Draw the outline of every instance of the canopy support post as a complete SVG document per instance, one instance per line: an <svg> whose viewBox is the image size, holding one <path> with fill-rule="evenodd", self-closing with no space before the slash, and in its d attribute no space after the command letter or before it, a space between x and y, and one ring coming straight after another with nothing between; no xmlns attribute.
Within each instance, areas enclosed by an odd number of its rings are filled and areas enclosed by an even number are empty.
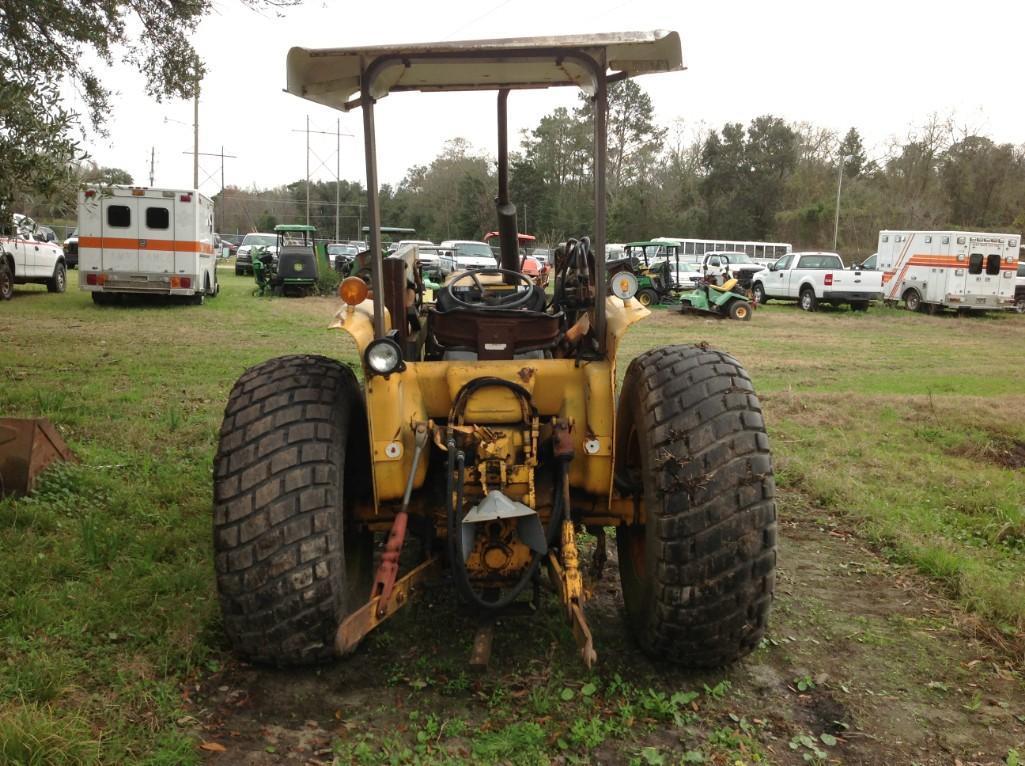
<svg viewBox="0 0 1025 766"><path fill-rule="evenodd" d="M365 70L362 79L361 93L365 146L368 211L369 244L371 259L371 288L373 292L374 312L374 338L385 337L383 257L381 248L380 215L374 112L374 101L370 92L371 79Z"/></svg>
<svg viewBox="0 0 1025 766"><path fill-rule="evenodd" d="M593 243L595 267L595 302L594 313L596 339L603 354L606 349L606 270L605 255L607 202L606 189L608 93L605 61L601 60L594 69L595 79L595 87L593 115L595 219Z"/></svg>

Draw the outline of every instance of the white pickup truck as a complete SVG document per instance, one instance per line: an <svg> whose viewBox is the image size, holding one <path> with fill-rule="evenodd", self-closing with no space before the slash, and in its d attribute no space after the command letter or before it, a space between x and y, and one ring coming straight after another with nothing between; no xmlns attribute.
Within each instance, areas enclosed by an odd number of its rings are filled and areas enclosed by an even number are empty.
<svg viewBox="0 0 1025 766"><path fill-rule="evenodd" d="M65 291L67 275L64 253L59 245L49 240L47 235L27 216L14 213L12 223L0 231L0 300L8 300L13 296L13 284L36 283L45 284L49 292L61 293Z"/></svg>
<svg viewBox="0 0 1025 766"><path fill-rule="evenodd" d="M827 252L797 252L785 255L768 268L753 275L751 287L752 296L757 303L764 304L770 299L796 300L804 311L814 311L821 301L831 305L849 304L854 311L866 311L871 300L879 300L882 296L881 272L845 269L839 254Z"/></svg>

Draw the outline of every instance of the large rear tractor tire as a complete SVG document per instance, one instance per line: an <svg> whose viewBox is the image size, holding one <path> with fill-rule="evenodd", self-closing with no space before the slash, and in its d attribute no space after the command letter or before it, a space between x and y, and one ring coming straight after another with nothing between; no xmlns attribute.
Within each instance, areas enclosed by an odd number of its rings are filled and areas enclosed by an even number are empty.
<svg viewBox="0 0 1025 766"><path fill-rule="evenodd" d="M719 667L733 662L756 648L765 632L774 590L776 551L775 487L769 445L761 410L749 378L737 361L725 353L690 346L671 346L651 350L634 359L627 372L620 401L616 439L617 485L644 497L645 524L618 527L617 542L626 613L639 646L651 657L695 668Z"/></svg>
<svg viewBox="0 0 1025 766"><path fill-rule="evenodd" d="M281 665L301 665L332 657L335 632L341 618L370 598L373 537L354 528L345 517L345 504L356 494L367 491L369 450L364 407L359 385L352 371L340 362L320 356L287 356L270 360L247 370L235 384L226 407L215 464L214 533L216 577L225 631L236 652L251 660Z"/></svg>

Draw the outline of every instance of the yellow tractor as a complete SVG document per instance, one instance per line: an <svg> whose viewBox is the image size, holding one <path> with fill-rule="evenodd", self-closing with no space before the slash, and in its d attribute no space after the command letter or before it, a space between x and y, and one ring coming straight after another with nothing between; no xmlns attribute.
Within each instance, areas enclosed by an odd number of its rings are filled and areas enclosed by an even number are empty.
<svg viewBox="0 0 1025 766"><path fill-rule="evenodd" d="M230 393L221 430L214 475L216 574L224 627L235 650L251 660L282 665L314 662L353 651L366 634L401 608L426 577L448 581L489 626L493 616L537 600L542 568L546 570L588 666L597 659L584 608L587 592L577 536L585 528L596 538L595 562L604 560L607 529L614 533L628 624L640 648L655 659L699 668L725 665L755 648L764 634L774 589L776 526L772 464L763 417L749 377L735 358L704 346L659 346L632 360L617 400L616 352L626 330L650 314L634 297L637 281L630 273L607 274L605 256L608 86L630 76L683 69L679 36L673 31L289 51L286 89L297 96L343 110L362 109L366 156L371 279L347 278L338 289L343 303L332 325L353 337L362 363L362 379L336 358L294 355L272 359L245 372ZM497 91L499 260L495 267L454 272L430 302L423 300L414 251L382 254L374 112L377 100L400 91ZM578 86L593 100L594 231L557 248L551 296L519 271L516 207L509 198L507 104L512 90ZM482 628L476 648L490 644Z"/></svg>

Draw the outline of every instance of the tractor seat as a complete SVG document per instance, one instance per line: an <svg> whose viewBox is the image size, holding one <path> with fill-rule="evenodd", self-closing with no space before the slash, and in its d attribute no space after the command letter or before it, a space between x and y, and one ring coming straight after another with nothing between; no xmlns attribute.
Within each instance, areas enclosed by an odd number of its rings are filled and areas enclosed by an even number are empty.
<svg viewBox="0 0 1025 766"><path fill-rule="evenodd" d="M722 285L709 284L710 288L723 292L729 292L738 284L738 280L735 278L731 278Z"/></svg>
<svg viewBox="0 0 1025 766"><path fill-rule="evenodd" d="M543 357L545 351L554 348L560 339L562 313L550 314L525 308L508 310L456 308L448 311L433 308L428 311L428 331L435 344L441 348L445 359L474 360L506 360ZM443 307L444 288L438 292L438 307Z"/></svg>

